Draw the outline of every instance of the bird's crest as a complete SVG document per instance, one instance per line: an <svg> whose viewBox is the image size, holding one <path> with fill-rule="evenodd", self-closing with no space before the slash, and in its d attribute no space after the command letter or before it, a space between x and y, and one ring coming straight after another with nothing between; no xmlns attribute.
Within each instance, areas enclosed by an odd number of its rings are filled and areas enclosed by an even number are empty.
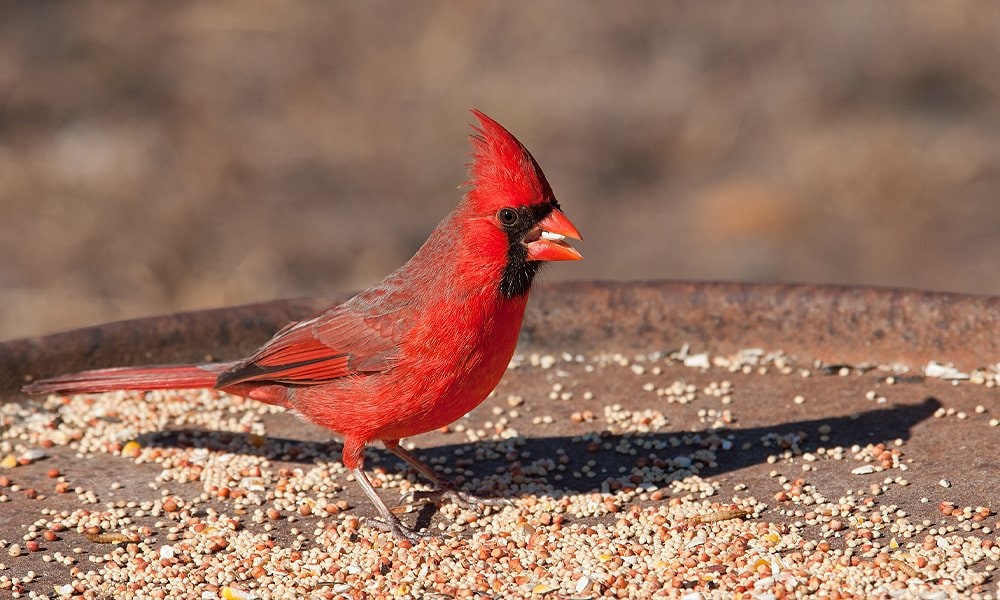
<svg viewBox="0 0 1000 600"><path fill-rule="evenodd" d="M468 183L472 190L470 195L479 202L499 203L506 205L521 206L553 201L554 195L541 169L530 153L514 136L498 123L480 111L473 108L472 112L479 121L479 126L474 128L476 133L470 137L473 148L473 160L469 168L471 179Z"/></svg>

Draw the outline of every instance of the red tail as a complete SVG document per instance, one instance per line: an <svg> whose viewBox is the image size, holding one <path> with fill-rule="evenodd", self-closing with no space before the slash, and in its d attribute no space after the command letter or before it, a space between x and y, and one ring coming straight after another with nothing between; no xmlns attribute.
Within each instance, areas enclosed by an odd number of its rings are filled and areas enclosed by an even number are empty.
<svg viewBox="0 0 1000 600"><path fill-rule="evenodd" d="M218 375L237 363L210 363L199 365L174 365L125 367L89 370L36 381L26 385L21 389L26 393L34 394L43 393L87 393L123 390L186 389L201 388L211 388L215 386Z"/></svg>

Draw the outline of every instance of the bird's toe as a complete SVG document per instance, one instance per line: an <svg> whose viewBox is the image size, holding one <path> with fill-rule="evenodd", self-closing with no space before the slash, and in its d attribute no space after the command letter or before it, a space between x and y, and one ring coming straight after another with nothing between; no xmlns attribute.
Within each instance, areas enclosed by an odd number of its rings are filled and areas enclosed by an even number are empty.
<svg viewBox="0 0 1000 600"><path fill-rule="evenodd" d="M486 497L482 497L458 490L451 489L443 492L441 496L443 500L447 500L455 504L464 509L482 513L482 507L487 507L502 508L508 506L512 506L513 502L504 498Z"/></svg>

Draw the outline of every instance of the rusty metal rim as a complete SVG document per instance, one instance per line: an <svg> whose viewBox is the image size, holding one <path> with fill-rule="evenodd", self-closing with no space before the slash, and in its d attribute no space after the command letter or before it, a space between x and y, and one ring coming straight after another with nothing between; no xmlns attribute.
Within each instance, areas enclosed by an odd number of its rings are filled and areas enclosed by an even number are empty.
<svg viewBox="0 0 1000 600"><path fill-rule="evenodd" d="M697 349L721 354L755 346L833 363L900 363L916 367L934 359L966 370L1000 364L1000 336L996 330L1000 317L1000 297L882 288L810 285L664 281L634 282L586 281L537 285L525 317L521 347L563 349L574 352L672 349L686 343ZM19 387L29 379L93 367L236 358L248 354L287 321L302 319L346 298L338 296L276 301L122 321L37 337L0 342L0 396L17 397Z"/></svg>

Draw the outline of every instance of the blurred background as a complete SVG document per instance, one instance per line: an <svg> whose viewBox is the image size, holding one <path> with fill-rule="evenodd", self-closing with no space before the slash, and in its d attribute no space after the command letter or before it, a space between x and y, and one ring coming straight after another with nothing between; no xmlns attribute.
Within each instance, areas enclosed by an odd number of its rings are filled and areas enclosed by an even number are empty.
<svg viewBox="0 0 1000 600"><path fill-rule="evenodd" d="M667 278L869 284L1000 295L1000 4L990 2L684 3L647 2L293 3L243 1L227 3L5 3L0 21L0 340L149 314L361 289L404 262L458 199L468 160L469 107L478 107L508 127L537 157L568 215L584 234L584 262L558 265L545 273L546 280Z"/></svg>

